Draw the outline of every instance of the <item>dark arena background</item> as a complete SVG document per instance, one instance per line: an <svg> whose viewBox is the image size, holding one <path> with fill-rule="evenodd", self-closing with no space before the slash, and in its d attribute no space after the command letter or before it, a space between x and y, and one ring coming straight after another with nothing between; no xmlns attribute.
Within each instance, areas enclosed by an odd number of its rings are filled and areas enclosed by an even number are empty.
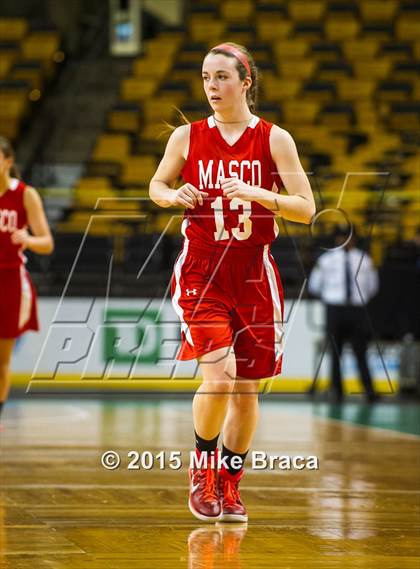
<svg viewBox="0 0 420 569"><path fill-rule="evenodd" d="M28 267L39 296L40 333L27 333L17 341L12 360L12 391L1 418L0 507L0 569L152 568L205 568L402 569L419 567L420 451L420 313L419 309L420 233L420 4L414 0L157 0L16 0L2 3L0 11L0 133L12 142L23 179L40 192L55 241L55 252L46 258L28 253ZM182 209L161 209L149 199L148 186L164 150L170 125L182 124L179 109L190 122L210 115L201 78L202 60L211 47L227 40L245 45L254 56L261 75L257 114L291 132L318 205L311 226L278 219L280 234L271 247L285 288L285 355L282 375L261 382L260 419L252 449L272 456L318 457L318 468L281 467L254 469L249 455L242 491L249 513L249 524L201 524L188 511L188 455L194 444L191 401L200 380L195 363L174 360L181 332L168 289L174 261L182 245ZM332 246L332 234L337 225L356 229L359 246L370 255L379 274L379 292L365 308L372 334L367 357L379 398L373 405L366 402L352 351L346 344L341 359L346 397L341 404L328 398L330 350L326 349L323 305L308 292L308 279L318 257ZM120 466L102 464L107 451L119 453Z"/></svg>

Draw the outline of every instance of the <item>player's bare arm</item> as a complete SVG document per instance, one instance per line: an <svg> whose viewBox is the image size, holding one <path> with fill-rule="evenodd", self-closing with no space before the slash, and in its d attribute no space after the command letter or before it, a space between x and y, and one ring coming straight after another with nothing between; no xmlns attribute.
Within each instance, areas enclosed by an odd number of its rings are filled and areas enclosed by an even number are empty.
<svg viewBox="0 0 420 569"><path fill-rule="evenodd" d="M42 203L41 199L37 191L31 187L27 187L24 196L24 205L27 215L31 235L25 227L15 231L10 238L15 245L21 244L23 250L28 249L38 254L51 254L54 248L54 244Z"/></svg>
<svg viewBox="0 0 420 569"><path fill-rule="evenodd" d="M306 224L310 223L316 211L315 203L309 181L300 161L294 140L288 132L273 124L270 135L270 147L272 156L288 195L280 195L263 188L252 187L236 178L228 178L221 184L225 195L229 200L236 197L247 201L255 201L278 215L288 220Z"/></svg>
<svg viewBox="0 0 420 569"><path fill-rule="evenodd" d="M180 206L192 209L198 204L203 205L203 198L208 196L208 193L200 191L191 184L185 184L178 189L173 189L176 181L180 174L188 154L190 130L190 125L183 125L175 129L168 141L164 155L150 183L149 192L150 198L158 205L165 208L173 206Z"/></svg>

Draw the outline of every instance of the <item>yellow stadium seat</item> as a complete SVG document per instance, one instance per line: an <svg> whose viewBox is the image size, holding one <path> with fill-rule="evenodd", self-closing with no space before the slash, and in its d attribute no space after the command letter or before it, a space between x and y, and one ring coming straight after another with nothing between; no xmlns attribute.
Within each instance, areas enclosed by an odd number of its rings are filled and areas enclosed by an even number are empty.
<svg viewBox="0 0 420 569"><path fill-rule="evenodd" d="M258 39L262 41L275 41L286 38L289 36L292 30L292 22L279 15L277 16L270 14L269 16L262 14L263 15L257 16L256 29Z"/></svg>
<svg viewBox="0 0 420 569"><path fill-rule="evenodd" d="M26 59L30 59L47 60L45 61L51 60L54 54L60 48L60 35L56 32L51 31L47 32L32 32L24 39L21 45L22 52Z"/></svg>
<svg viewBox="0 0 420 569"><path fill-rule="evenodd" d="M145 125L141 132L141 138L146 140L158 142L160 146L164 147L165 140L168 138L171 131L170 127L165 124L164 119L159 120ZM171 125L170 121L166 121L170 123Z"/></svg>
<svg viewBox="0 0 420 569"><path fill-rule="evenodd" d="M355 38L359 31L360 25L356 18L351 17L335 16L329 16L325 23L325 33L328 39L333 40L342 40L351 39Z"/></svg>
<svg viewBox="0 0 420 569"><path fill-rule="evenodd" d="M121 94L124 101L140 101L153 96L157 90L158 84L157 80L148 78L130 77L122 80L121 87Z"/></svg>
<svg viewBox="0 0 420 569"><path fill-rule="evenodd" d="M4 78L12 67L18 56L18 50L0 49L0 79Z"/></svg>
<svg viewBox="0 0 420 569"><path fill-rule="evenodd" d="M320 104L314 101L306 101L302 99L298 101L284 101L282 105L283 114L284 118L287 123L307 123L309 124L314 123L319 112Z"/></svg>
<svg viewBox="0 0 420 569"><path fill-rule="evenodd" d="M214 19L200 19L198 20L193 20L190 24L190 36L192 41L201 42L207 42L214 45L223 39L226 27L226 22Z"/></svg>
<svg viewBox="0 0 420 569"><path fill-rule="evenodd" d="M115 192L109 189L93 189L88 191L85 189L81 188L75 190L73 197L73 206L79 208L88 208L92 209L101 203L105 203L109 198L115 198Z"/></svg>
<svg viewBox="0 0 420 569"><path fill-rule="evenodd" d="M98 137L92 156L93 161L123 162L129 154L130 150L130 145L129 136L122 134L103 134Z"/></svg>
<svg viewBox="0 0 420 569"><path fill-rule="evenodd" d="M74 189L83 191L84 190L90 191L91 190L107 190L112 189L109 179L105 177L83 177L78 180Z"/></svg>
<svg viewBox="0 0 420 569"><path fill-rule="evenodd" d="M140 126L139 111L135 109L132 110L128 109L114 109L108 113L108 127L110 130L117 131L132 133L138 133Z"/></svg>
<svg viewBox="0 0 420 569"><path fill-rule="evenodd" d="M344 78L337 82L338 92L340 96L340 99L349 100L370 100L375 87L375 83L366 79L361 80L350 78Z"/></svg>
<svg viewBox="0 0 420 569"><path fill-rule="evenodd" d="M18 117L22 117L27 113L29 103L26 91L12 90L4 90L0 89L0 117L4 118L11 117L11 118Z"/></svg>
<svg viewBox="0 0 420 569"><path fill-rule="evenodd" d="M376 58L376 59L353 61L353 67L354 73L357 78L364 79L381 79L385 78L389 75L391 68L391 61L387 59L383 58Z"/></svg>
<svg viewBox="0 0 420 569"><path fill-rule="evenodd" d="M17 18L0 18L0 35L1 41L20 41L26 34L29 26L27 21L23 19Z"/></svg>
<svg viewBox="0 0 420 569"><path fill-rule="evenodd" d="M392 22L398 8L398 2L391 0L382 1L380 0L370 0L360 2L359 7L361 17L364 22Z"/></svg>
<svg viewBox="0 0 420 569"><path fill-rule="evenodd" d="M156 217L153 228L153 231L160 234L164 232L168 235L179 235L181 231L182 218L181 209L174 210L174 214L163 213Z"/></svg>
<svg viewBox="0 0 420 569"><path fill-rule="evenodd" d="M309 50L309 42L302 39L290 39L288 40L281 40L273 44L273 50L276 56L277 60L286 59L300 59L304 58L307 54Z"/></svg>
<svg viewBox="0 0 420 569"><path fill-rule="evenodd" d="M221 15L224 21L229 22L235 22L235 23L248 21L252 17L254 9L254 3L250 0L225 0L221 5Z"/></svg>
<svg viewBox="0 0 420 569"><path fill-rule="evenodd" d="M128 200L123 196L114 195L112 196L107 196L99 197L96 203L97 209L103 213L110 211L117 212L130 212L130 214L142 213L142 203L138 200Z"/></svg>
<svg viewBox="0 0 420 569"><path fill-rule="evenodd" d="M157 164L155 156L129 156L125 161L122 168L122 173L119 181L124 185L129 186L136 186L134 185L144 186L148 185L156 170Z"/></svg>
<svg viewBox="0 0 420 569"><path fill-rule="evenodd" d="M14 141L17 137L19 132L21 120L21 116L8 116L0 115L0 131L1 135L12 141Z"/></svg>
<svg viewBox="0 0 420 569"><path fill-rule="evenodd" d="M264 93L264 98L268 101L279 101L287 99L292 99L296 97L300 90L301 84L301 80L285 80L281 78L269 76L269 77L264 76L262 85Z"/></svg>
<svg viewBox="0 0 420 569"><path fill-rule="evenodd" d="M288 79L307 79L311 77L315 70L316 62L310 59L304 59L296 61L291 60L287 61L279 61L278 66L279 74L284 77Z"/></svg>
<svg viewBox="0 0 420 569"><path fill-rule="evenodd" d="M268 5L272 5L277 6L287 4L287 0L255 0L255 1L257 8L259 4ZM215 0L213 1L219 2L222 0Z"/></svg>
<svg viewBox="0 0 420 569"><path fill-rule="evenodd" d="M321 0L294 0L289 3L289 14L292 20L296 22L304 22L317 21L321 20L324 14L326 5L325 1Z"/></svg>
<svg viewBox="0 0 420 569"><path fill-rule="evenodd" d="M420 19L417 17L410 14L402 14L396 22L395 27L395 34L398 39L405 41L410 40L414 40L419 41L420 35Z"/></svg>
<svg viewBox="0 0 420 569"><path fill-rule="evenodd" d="M123 192L125 197L131 197L135 199L139 199L141 203L147 200L150 202L149 189L148 187L142 188L138 187L134 189L127 188L123 190L125 191Z"/></svg>
<svg viewBox="0 0 420 569"><path fill-rule="evenodd" d="M214 13L208 13L192 12L188 17L188 23L190 27L201 26L214 23L217 19ZM191 40L190 36L187 40Z"/></svg>
<svg viewBox="0 0 420 569"><path fill-rule="evenodd" d="M364 38L362 37L357 39L350 39L343 42L343 51L346 58L351 61L356 60L360 60L371 59L377 55L379 48L379 43L376 39Z"/></svg>
<svg viewBox="0 0 420 569"><path fill-rule="evenodd" d="M133 66L133 75L136 77L142 77L162 78L168 73L172 63L170 59L161 59L139 58L134 61Z"/></svg>
<svg viewBox="0 0 420 569"><path fill-rule="evenodd" d="M158 96L156 98L145 100L142 105L145 121L149 124L164 120L170 121L176 112L177 105L172 96Z"/></svg>
<svg viewBox="0 0 420 569"><path fill-rule="evenodd" d="M148 58L152 58L156 61L160 59L172 59L177 52L181 43L181 39L178 37L168 37L163 34L159 34L156 38L153 38L145 41L145 47L146 53Z"/></svg>

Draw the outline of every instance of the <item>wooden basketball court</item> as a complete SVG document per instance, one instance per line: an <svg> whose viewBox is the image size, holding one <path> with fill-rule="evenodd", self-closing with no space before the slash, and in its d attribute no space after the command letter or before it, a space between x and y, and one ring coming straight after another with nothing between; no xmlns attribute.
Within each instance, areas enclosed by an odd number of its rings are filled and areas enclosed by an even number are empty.
<svg viewBox="0 0 420 569"><path fill-rule="evenodd" d="M141 401L141 395L132 396L131 401L50 399L38 399L10 401L3 418L1 437L0 568L29 569L48 567L52 569L160 567L219 568L337 568L398 569L419 567L420 447L418 406L385 402L372 407L351 403L339 408L322 404L262 400L260 422L253 449L271 454L309 457L314 454L319 460L319 470L252 470L250 462L242 484L242 493L249 512L249 524L202 524L191 515L187 507L187 466L193 431L189 401ZM182 467L178 470L156 464L150 469L128 469L128 451L149 452L154 456L163 452L182 451ZM118 452L121 458L120 468L107 471L101 464L101 455L109 449Z"/></svg>

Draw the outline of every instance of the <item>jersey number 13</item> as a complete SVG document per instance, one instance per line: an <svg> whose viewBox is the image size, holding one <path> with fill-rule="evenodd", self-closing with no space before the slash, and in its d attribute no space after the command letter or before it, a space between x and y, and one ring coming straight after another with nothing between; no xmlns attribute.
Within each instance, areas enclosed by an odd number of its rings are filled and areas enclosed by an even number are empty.
<svg viewBox="0 0 420 569"><path fill-rule="evenodd" d="M251 206L251 202L244 201L239 198L234 198L228 202L230 210L237 210L241 204L243 212L238 214L238 225L243 224L243 230L239 227L233 228L231 230L232 235L239 240L244 240L248 239L252 231L252 221L250 218L252 211ZM214 233L215 241L229 239L230 235L224 224L223 205L223 200L221 196L219 196L211 203L211 207L214 211L215 224L216 228Z"/></svg>

